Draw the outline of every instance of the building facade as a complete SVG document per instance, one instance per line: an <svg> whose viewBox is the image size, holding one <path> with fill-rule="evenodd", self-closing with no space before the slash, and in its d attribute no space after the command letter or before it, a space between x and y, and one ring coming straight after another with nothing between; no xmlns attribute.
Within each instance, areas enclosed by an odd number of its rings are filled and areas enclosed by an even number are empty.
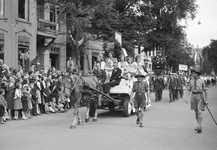
<svg viewBox="0 0 217 150"><path fill-rule="evenodd" d="M47 70L51 67L54 67L61 70L66 70L66 30L65 26L58 22L58 7L49 5L45 3L41 0L0 0L0 58L10 67L17 68L21 66L27 70L29 69L33 62L39 62L38 67Z"/></svg>

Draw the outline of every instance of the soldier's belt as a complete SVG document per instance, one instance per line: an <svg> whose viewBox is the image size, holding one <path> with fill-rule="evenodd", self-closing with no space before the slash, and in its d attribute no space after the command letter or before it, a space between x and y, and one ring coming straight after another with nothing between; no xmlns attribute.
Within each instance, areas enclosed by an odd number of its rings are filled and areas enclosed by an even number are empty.
<svg viewBox="0 0 217 150"><path fill-rule="evenodd" d="M203 92L197 92L193 91L192 94L201 94Z"/></svg>
<svg viewBox="0 0 217 150"><path fill-rule="evenodd" d="M146 94L143 92L136 92L136 94Z"/></svg>

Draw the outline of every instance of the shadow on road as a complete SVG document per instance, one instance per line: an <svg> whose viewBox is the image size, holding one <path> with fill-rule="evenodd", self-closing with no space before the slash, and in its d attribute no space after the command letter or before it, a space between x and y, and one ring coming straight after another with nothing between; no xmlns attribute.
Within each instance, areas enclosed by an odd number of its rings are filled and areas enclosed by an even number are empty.
<svg viewBox="0 0 217 150"><path fill-rule="evenodd" d="M103 118L107 117L112 118L110 117L114 118L116 118L125 117L123 115L123 111L121 110L110 111L108 110L104 110L102 111L98 111L98 118Z"/></svg>

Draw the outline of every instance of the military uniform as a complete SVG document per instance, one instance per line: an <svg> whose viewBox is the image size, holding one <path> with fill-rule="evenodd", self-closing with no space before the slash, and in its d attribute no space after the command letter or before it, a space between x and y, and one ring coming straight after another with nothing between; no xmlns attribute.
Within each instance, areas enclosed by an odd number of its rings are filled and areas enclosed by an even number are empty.
<svg viewBox="0 0 217 150"><path fill-rule="evenodd" d="M200 133L202 132L202 126L201 126L203 118L202 115L202 111L206 110L205 109L205 106L207 102L207 94L206 90L207 90L205 86L205 80L200 77L201 73L199 68L197 67L193 67L191 71L192 78L189 83L188 89L189 91L188 98L186 99L186 103L188 103L190 97L190 100L191 110L194 110L195 112L195 117L197 121L198 127L194 130Z"/></svg>
<svg viewBox="0 0 217 150"><path fill-rule="evenodd" d="M196 79L191 79L189 85L188 90L192 92L191 101L190 99L191 103L191 110L203 110L204 112L205 108L205 105L203 100L204 98L203 91L206 91L207 90L205 86L205 82L202 78L198 78Z"/></svg>
<svg viewBox="0 0 217 150"><path fill-rule="evenodd" d="M140 81L136 81L133 86L133 87L132 91L135 92L134 101L134 107L137 108L144 108L146 105L146 95L145 95L148 90L148 84L144 81L138 82Z"/></svg>

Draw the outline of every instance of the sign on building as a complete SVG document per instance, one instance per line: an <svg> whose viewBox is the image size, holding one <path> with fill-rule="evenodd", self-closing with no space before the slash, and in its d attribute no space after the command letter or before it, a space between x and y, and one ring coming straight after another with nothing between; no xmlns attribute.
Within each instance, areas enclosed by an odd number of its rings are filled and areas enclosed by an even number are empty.
<svg viewBox="0 0 217 150"><path fill-rule="evenodd" d="M179 64L179 70L186 71L188 70L188 66L183 64Z"/></svg>

